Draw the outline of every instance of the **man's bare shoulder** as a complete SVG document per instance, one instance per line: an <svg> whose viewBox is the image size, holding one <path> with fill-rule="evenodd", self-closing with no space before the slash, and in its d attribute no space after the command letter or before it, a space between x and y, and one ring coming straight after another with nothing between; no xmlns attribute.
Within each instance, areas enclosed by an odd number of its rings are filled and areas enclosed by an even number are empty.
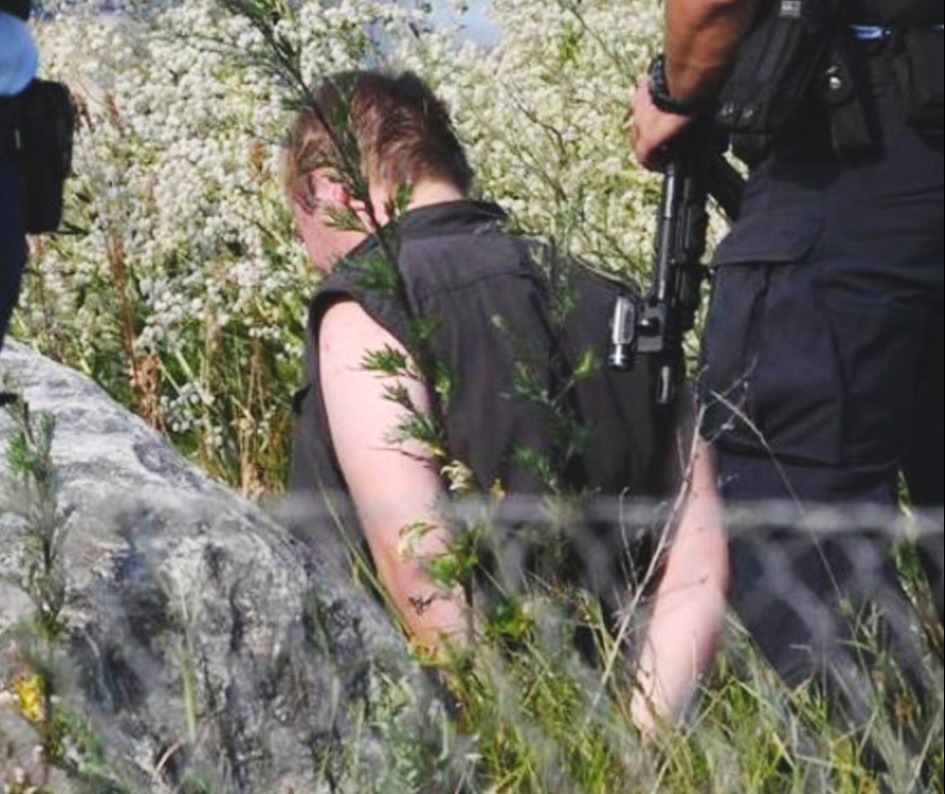
<svg viewBox="0 0 945 794"><path fill-rule="evenodd" d="M360 352L362 358L364 353L387 346L402 350L403 345L394 335L379 323L354 299L334 301L324 312L318 327L317 339L321 356L340 356L351 355Z"/></svg>

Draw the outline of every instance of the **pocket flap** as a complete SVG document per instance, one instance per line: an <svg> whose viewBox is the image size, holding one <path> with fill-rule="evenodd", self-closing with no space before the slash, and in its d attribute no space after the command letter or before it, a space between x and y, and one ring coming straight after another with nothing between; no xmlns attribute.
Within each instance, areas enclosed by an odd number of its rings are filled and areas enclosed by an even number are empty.
<svg viewBox="0 0 945 794"><path fill-rule="evenodd" d="M717 265L791 263L801 259L813 248L823 226L824 187L808 177L806 163L803 171L796 166L792 168L796 181L776 178L766 163L748 183L742 202L742 215L727 236L718 244L713 261Z"/></svg>
<svg viewBox="0 0 945 794"><path fill-rule="evenodd" d="M811 250L819 236L823 221L821 214L808 211L780 210L773 209L754 213L741 219L718 245L714 257L714 265L747 264L752 263L767 264L790 263L799 261Z"/></svg>

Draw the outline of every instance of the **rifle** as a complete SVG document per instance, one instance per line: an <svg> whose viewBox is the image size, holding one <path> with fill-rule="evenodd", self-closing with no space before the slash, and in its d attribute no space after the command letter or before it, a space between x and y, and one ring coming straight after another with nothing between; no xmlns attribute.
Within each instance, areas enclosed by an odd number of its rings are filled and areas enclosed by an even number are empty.
<svg viewBox="0 0 945 794"><path fill-rule="evenodd" d="M708 215L706 205L710 194L731 220L737 219L744 180L724 158L717 147L705 147L695 130L672 145L664 173L655 240L654 262L649 290L641 301L623 295L617 298L611 320L611 340L608 358L609 367L621 370L631 369L636 354L656 356L658 360L657 401L660 405L672 404L684 368L682 342L684 335L693 327L700 296L700 286L704 273L701 261L705 248Z"/></svg>

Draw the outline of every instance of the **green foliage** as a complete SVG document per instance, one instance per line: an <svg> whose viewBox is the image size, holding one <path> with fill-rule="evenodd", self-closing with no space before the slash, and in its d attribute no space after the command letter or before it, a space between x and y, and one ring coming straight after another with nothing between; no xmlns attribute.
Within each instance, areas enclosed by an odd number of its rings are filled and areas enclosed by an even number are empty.
<svg viewBox="0 0 945 794"><path fill-rule="evenodd" d="M558 463L548 455L528 447L519 447L513 451L512 458L513 465L536 476L538 480L551 492L559 491L561 486Z"/></svg>
<svg viewBox="0 0 945 794"><path fill-rule="evenodd" d="M62 552L67 530L67 516L60 510L58 500L58 480L52 454L56 423L50 413L32 414L26 401L21 398L6 410L14 423L6 451L7 473L10 482L6 492L0 495L0 514L7 512L19 516L24 525L22 545L16 570L2 572L4 577L12 580L29 596L34 608L33 615L16 628L16 645L19 663L25 671L15 684L21 715L36 731L44 769L57 768L68 773L78 786L77 790L105 794L122 794L125 790L115 780L106 763L103 745L88 716L77 711L61 697L66 649L69 639L62 613L66 603L65 561ZM22 787L23 793L44 791L27 780Z"/></svg>
<svg viewBox="0 0 945 794"><path fill-rule="evenodd" d="M386 344L382 349L367 352L361 365L364 370L390 376L405 376L408 372L408 358L405 353Z"/></svg>
<svg viewBox="0 0 945 794"><path fill-rule="evenodd" d="M628 707L632 685L625 674L615 673L606 679L577 647L579 634L590 631L600 653L606 652L610 636L591 611L581 610L581 596L564 592L541 596L537 592L505 600L484 628L472 652L444 666L444 675L460 703L459 716L440 746L456 751L465 744L463 775L474 791L556 794L560 792L733 792L793 792L810 791L860 792L941 790L942 748L941 716L926 723L926 749L918 753L901 742L881 744L888 718L879 709L875 723L853 734L841 721L833 721L824 701L809 690L788 691L752 648L735 633L703 690L701 704L682 728L665 730L653 740L643 742L629 718ZM883 772L864 763L864 749L871 743L881 745L890 768L904 767L906 773ZM569 619L559 609L570 602Z"/></svg>
<svg viewBox="0 0 945 794"><path fill-rule="evenodd" d="M389 263L384 254L372 254L353 260L342 260L338 266L340 272L348 271L353 274L355 284L362 289L386 297L395 297L399 294L400 284L399 274Z"/></svg>
<svg viewBox="0 0 945 794"><path fill-rule="evenodd" d="M180 794L217 794L218 788L209 780L203 776L194 774L189 774L181 783L179 787Z"/></svg>
<svg viewBox="0 0 945 794"><path fill-rule="evenodd" d="M433 557L428 564L429 573L434 582L445 590L468 582L481 565L481 530L470 528L465 531L457 533L447 551Z"/></svg>
<svg viewBox="0 0 945 794"><path fill-rule="evenodd" d="M63 630L60 616L65 600L65 586L61 555L61 549L65 536L65 518L59 510L57 501L58 485L51 454L55 423L51 414L43 413L36 417L31 415L28 403L21 399L8 409L16 427L8 443L6 458L13 488L6 508L26 521L21 584L36 606L36 624L44 640L51 643L59 639Z"/></svg>

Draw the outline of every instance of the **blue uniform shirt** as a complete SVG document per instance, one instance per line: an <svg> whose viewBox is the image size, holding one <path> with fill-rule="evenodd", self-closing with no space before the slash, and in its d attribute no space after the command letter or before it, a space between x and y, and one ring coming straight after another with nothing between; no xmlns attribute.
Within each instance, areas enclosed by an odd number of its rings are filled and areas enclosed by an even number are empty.
<svg viewBox="0 0 945 794"><path fill-rule="evenodd" d="M27 23L3 11L0 11L0 96L11 96L17 94L25 88L34 77L38 68L39 56Z"/></svg>

